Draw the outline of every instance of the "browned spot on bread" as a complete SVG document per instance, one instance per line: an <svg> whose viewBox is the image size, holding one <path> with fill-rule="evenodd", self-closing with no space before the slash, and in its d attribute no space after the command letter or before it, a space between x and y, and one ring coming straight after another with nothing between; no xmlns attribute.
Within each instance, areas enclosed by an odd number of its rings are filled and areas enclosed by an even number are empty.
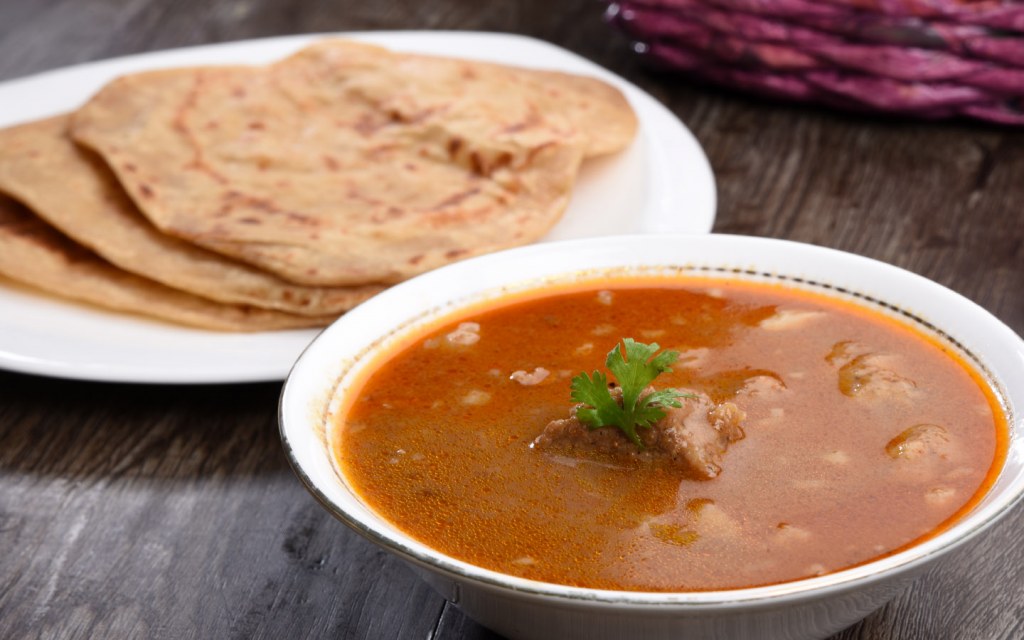
<svg viewBox="0 0 1024 640"><path fill-rule="evenodd" d="M382 127L383 123L376 117L372 114L361 114L354 124L354 128L358 134L367 137L373 134ZM347 129L351 124L343 121L336 121L338 127Z"/></svg>
<svg viewBox="0 0 1024 640"><path fill-rule="evenodd" d="M510 165L513 159L513 155L506 151L504 151L499 153L490 167L488 173L493 173L493 172L506 167Z"/></svg>
<svg viewBox="0 0 1024 640"><path fill-rule="evenodd" d="M448 141L447 146L447 150L450 157L454 158L458 153L463 145L463 141L458 137L453 137Z"/></svg>
<svg viewBox="0 0 1024 640"><path fill-rule="evenodd" d="M350 199L376 207L386 206L384 202L376 198L369 196L351 185L346 192L346 197Z"/></svg>
<svg viewBox="0 0 1024 640"><path fill-rule="evenodd" d="M376 211L371 217L372 221L379 224L384 224L401 217L405 214L404 210L394 206L389 206L383 211Z"/></svg>
<svg viewBox="0 0 1024 640"><path fill-rule="evenodd" d="M497 208L489 203L475 208L459 207L453 207L430 211L428 217L424 220L424 224L437 229L443 229L454 224L463 225L483 224L496 214L500 214Z"/></svg>
<svg viewBox="0 0 1024 640"><path fill-rule="evenodd" d="M424 122L437 112L439 110L435 107L431 107L406 115L399 114L399 117L402 122L409 124L418 124Z"/></svg>
<svg viewBox="0 0 1024 640"><path fill-rule="evenodd" d="M535 161L536 157L541 153L547 149L556 145L555 141L549 141L534 147L530 149L527 156L527 160L531 163Z"/></svg>
<svg viewBox="0 0 1024 640"><path fill-rule="evenodd" d="M391 153L401 148L401 145L390 143L376 145L368 149L369 158L375 161L385 161L389 158Z"/></svg>
<svg viewBox="0 0 1024 640"><path fill-rule="evenodd" d="M485 175L484 164L479 152L474 151L470 153L469 158L471 170L475 173L481 175Z"/></svg>
<svg viewBox="0 0 1024 640"><path fill-rule="evenodd" d="M532 108L526 118L520 121L507 126L503 131L504 133L511 134L520 132L540 125L544 122L536 108Z"/></svg>
<svg viewBox="0 0 1024 640"><path fill-rule="evenodd" d="M477 188L471 188L451 196L435 205L431 210L437 210L448 207L451 207L459 204L468 198L479 193L481 189Z"/></svg>

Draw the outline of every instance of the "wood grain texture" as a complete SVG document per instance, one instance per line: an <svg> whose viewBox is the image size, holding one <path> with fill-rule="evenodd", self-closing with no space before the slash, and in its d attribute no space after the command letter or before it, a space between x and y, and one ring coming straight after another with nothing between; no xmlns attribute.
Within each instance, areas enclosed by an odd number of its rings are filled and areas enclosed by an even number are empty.
<svg viewBox="0 0 1024 640"><path fill-rule="evenodd" d="M91 384L0 373L0 638L433 638L437 640L495 639L418 581L411 571L328 516L293 477L281 452L276 425L277 384L174 387ZM458 1L174 0L0 0L0 81L87 60L173 47L292 33L378 29L464 29L513 32L538 37L568 48L630 79L662 101L690 127L707 151L718 180L719 210L715 231L786 238L839 248L893 263L947 285L989 309L1020 334L1024 325L1024 132L961 122L929 123L867 117L762 101L647 70L625 40L602 24L600 4L590 0L496 2ZM836 640L1015 639L1024 637L1024 511L1020 508L876 613L838 635Z"/></svg>

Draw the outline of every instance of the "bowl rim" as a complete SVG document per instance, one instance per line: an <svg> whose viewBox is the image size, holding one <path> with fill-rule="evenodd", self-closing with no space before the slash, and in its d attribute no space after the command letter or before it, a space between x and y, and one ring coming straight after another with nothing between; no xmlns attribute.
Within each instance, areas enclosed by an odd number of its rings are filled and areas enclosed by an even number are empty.
<svg viewBox="0 0 1024 640"><path fill-rule="evenodd" d="M298 373L309 363L310 355L324 348L333 335L343 330L350 314L365 315L419 287L430 287L436 280L456 278L469 270L484 270L492 264L541 257L551 254L570 254L583 248L619 251L651 243L690 243L733 244L738 248L774 247L784 252L802 252L810 256L888 272L921 289L927 297L944 296L960 305L966 312L982 320L1020 355L1019 369L1024 372L1024 340L991 313L955 291L905 269L853 253L792 240L725 234L666 234L658 236L635 234L560 241L509 249L441 267L394 286L339 318L308 344L288 374L279 399L278 412L280 436L290 466L307 489L326 510L363 537L410 562L453 579L524 597L553 598L564 603L581 606L619 605L661 611L668 607L675 610L720 610L774 607L851 591L910 572L955 549L995 523L1024 499L1024 473L987 506L978 505L942 533L905 549L865 563L819 576L760 586L708 591L654 592L596 589L530 580L479 567L435 551L394 528L375 527L332 501L307 471L288 431L300 419L293 413L301 408L297 403L314 401L316 393L296 391ZM799 276L763 272L736 267L697 268L724 276L745 273L810 285L812 289L832 288L886 308L899 309L887 301ZM1019 432L1024 426L1024 416L1013 413L1013 406L1005 406L1009 419L1010 443L999 477L1005 472L1009 457L1021 446ZM1003 404L1010 403L1011 394L992 373L983 370ZM472 303L460 301L427 313L437 319L453 314ZM506 282L527 282L525 289L542 287L544 278L522 278L510 273ZM549 275L570 278L590 269L585 266L575 270L552 270ZM905 314L946 336L939 328L913 314ZM486 290L472 292L467 298L486 299ZM335 394L337 381L330 382L330 395ZM381 340L382 334L365 343ZM984 370L984 363L972 362ZM964 350L954 337L951 341Z"/></svg>

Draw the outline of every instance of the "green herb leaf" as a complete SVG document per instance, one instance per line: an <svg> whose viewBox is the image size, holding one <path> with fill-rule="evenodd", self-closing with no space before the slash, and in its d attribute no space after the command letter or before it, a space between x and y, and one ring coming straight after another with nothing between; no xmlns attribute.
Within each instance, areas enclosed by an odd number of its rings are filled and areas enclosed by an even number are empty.
<svg viewBox="0 0 1024 640"><path fill-rule="evenodd" d="M694 397L672 388L654 391L641 399L640 394L660 374L671 370L670 365L678 359L678 352L669 350L657 354L660 348L657 343L646 344L637 342L630 338L626 338L610 351L606 359L606 366L613 373L622 392L621 403L611 395L606 375L595 370L591 375L582 373L574 377L571 384L571 396L574 401L583 404L576 411L577 418L591 429L615 425L640 449L643 445L636 428L648 428L666 415L662 407L680 407L679 397Z"/></svg>

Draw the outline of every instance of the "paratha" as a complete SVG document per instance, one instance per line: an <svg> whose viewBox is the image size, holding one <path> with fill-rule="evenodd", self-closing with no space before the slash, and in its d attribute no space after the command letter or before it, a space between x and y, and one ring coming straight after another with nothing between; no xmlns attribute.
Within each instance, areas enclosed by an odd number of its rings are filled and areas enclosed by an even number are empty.
<svg viewBox="0 0 1024 640"><path fill-rule="evenodd" d="M60 116L0 130L0 190L25 204L37 215L77 242L89 248L116 266L172 287L221 302L244 304L308 315L341 314L384 288L377 285L346 287L311 287L293 284L273 275L159 232L137 209L104 162L91 152L76 145L66 134L67 116Z"/></svg>
<svg viewBox="0 0 1024 640"><path fill-rule="evenodd" d="M554 125L564 140L576 140L583 146L585 159L616 152L627 147L635 137L638 125L636 115L622 93L610 84L593 77L555 71L523 68L463 59L391 51L378 45L343 39L324 39L308 46L277 64L303 77L302 81L321 88L326 95L343 96L355 91L377 103L384 111L395 111L401 118L446 120L453 112L461 115L446 124L448 130L467 139L499 139L509 132L523 131L541 124L537 116L543 115L549 127Z"/></svg>
<svg viewBox="0 0 1024 640"><path fill-rule="evenodd" d="M234 67L163 70L127 76L110 83L72 117L72 137L100 153L144 214L162 231L269 270L291 281L314 285L345 285L370 282L395 282L451 261L533 241L553 226L567 206L579 166L586 153L607 152L609 143L593 143L574 126L566 113L547 109L536 88L544 83L523 80L525 71L509 72L498 83L486 79L492 66L444 62L441 75L449 88L482 86L445 97L443 92L422 103L409 99L405 88L412 77L381 72L387 65L349 70L334 63L334 48L303 53L266 68ZM426 72L420 60L409 73L421 78Z"/></svg>
<svg viewBox="0 0 1024 640"><path fill-rule="evenodd" d="M93 304L105 308L135 313L205 329L232 331L260 331L325 325L332 319L303 316L239 305L220 304L170 288L118 269L56 231L16 201L0 195L0 274L12 280L59 296Z"/></svg>

